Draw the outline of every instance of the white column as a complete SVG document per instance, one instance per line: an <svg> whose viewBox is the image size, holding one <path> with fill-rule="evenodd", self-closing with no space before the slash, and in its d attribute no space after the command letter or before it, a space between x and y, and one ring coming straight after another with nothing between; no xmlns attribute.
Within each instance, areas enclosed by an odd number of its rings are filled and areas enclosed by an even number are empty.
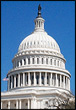
<svg viewBox="0 0 76 110"><path fill-rule="evenodd" d="M23 73L23 86L25 86L25 73Z"/></svg>
<svg viewBox="0 0 76 110"><path fill-rule="evenodd" d="M16 88L16 75L14 75L14 88Z"/></svg>
<svg viewBox="0 0 76 110"><path fill-rule="evenodd" d="M16 100L16 109L18 109L18 100Z"/></svg>
<svg viewBox="0 0 76 110"><path fill-rule="evenodd" d="M58 83L57 76L57 72L56 74L56 87L58 87Z"/></svg>
<svg viewBox="0 0 76 110"><path fill-rule="evenodd" d="M10 82L9 84L10 79L8 75L8 92L10 88L9 89Z"/></svg>
<svg viewBox="0 0 76 110"><path fill-rule="evenodd" d="M44 64L46 64L46 57L44 57Z"/></svg>
<svg viewBox="0 0 76 110"><path fill-rule="evenodd" d="M52 72L51 74L51 87L52 85Z"/></svg>
<svg viewBox="0 0 76 110"><path fill-rule="evenodd" d="M41 71L39 74L39 84L41 87Z"/></svg>
<svg viewBox="0 0 76 110"><path fill-rule="evenodd" d="M30 109L30 102L28 98L28 109Z"/></svg>
<svg viewBox="0 0 76 110"><path fill-rule="evenodd" d="M63 86L65 90L65 76L63 76Z"/></svg>
<svg viewBox="0 0 76 110"><path fill-rule="evenodd" d="M34 99L31 99L31 109L36 109L37 107L37 103L36 98L32 98Z"/></svg>
<svg viewBox="0 0 76 110"><path fill-rule="evenodd" d="M28 65L28 58L26 56L26 65Z"/></svg>
<svg viewBox="0 0 76 110"><path fill-rule="evenodd" d="M24 66L24 59L22 59L22 66Z"/></svg>
<svg viewBox="0 0 76 110"><path fill-rule="evenodd" d="M10 109L10 101L8 101L8 109Z"/></svg>
<svg viewBox="0 0 76 110"><path fill-rule="evenodd" d="M54 65L54 59L52 59L52 65Z"/></svg>
<svg viewBox="0 0 76 110"><path fill-rule="evenodd" d="M28 72L28 84L30 87L30 72Z"/></svg>
<svg viewBox="0 0 76 110"><path fill-rule="evenodd" d="M11 90L13 86L13 78L11 74Z"/></svg>
<svg viewBox="0 0 76 110"><path fill-rule="evenodd" d="M36 84L36 73L34 71L34 87Z"/></svg>
<svg viewBox="0 0 76 110"><path fill-rule="evenodd" d="M48 59L48 63L50 66L50 56Z"/></svg>
<svg viewBox="0 0 76 110"><path fill-rule="evenodd" d="M20 60L19 62L19 68L20 66Z"/></svg>
<svg viewBox="0 0 76 110"><path fill-rule="evenodd" d="M32 57L30 57L30 64L32 64Z"/></svg>
<svg viewBox="0 0 76 110"><path fill-rule="evenodd" d="M20 87L20 72L18 75L18 87Z"/></svg>
<svg viewBox="0 0 76 110"><path fill-rule="evenodd" d="M39 64L41 64L41 55L39 58Z"/></svg>
<svg viewBox="0 0 76 110"><path fill-rule="evenodd" d="M22 106L21 100L19 100L19 109L21 109L21 104Z"/></svg>
<svg viewBox="0 0 76 110"><path fill-rule="evenodd" d="M70 78L68 79L69 81L69 85L68 83L69 89L70 91Z"/></svg>
<svg viewBox="0 0 76 110"><path fill-rule="evenodd" d="M11 88L10 85L11 81L10 83L10 75L9 78L9 90Z"/></svg>
<svg viewBox="0 0 76 110"><path fill-rule="evenodd" d="M14 75L14 88L16 88L16 75Z"/></svg>
<svg viewBox="0 0 76 110"><path fill-rule="evenodd" d="M2 108L2 100L1 102L1 110Z"/></svg>
<svg viewBox="0 0 76 110"><path fill-rule="evenodd" d="M60 88L62 84L61 76L60 74Z"/></svg>
<svg viewBox="0 0 76 110"><path fill-rule="evenodd" d="M45 85L47 85L47 72L45 72Z"/></svg>
<svg viewBox="0 0 76 110"><path fill-rule="evenodd" d="M35 64L37 64L37 59L35 55Z"/></svg>

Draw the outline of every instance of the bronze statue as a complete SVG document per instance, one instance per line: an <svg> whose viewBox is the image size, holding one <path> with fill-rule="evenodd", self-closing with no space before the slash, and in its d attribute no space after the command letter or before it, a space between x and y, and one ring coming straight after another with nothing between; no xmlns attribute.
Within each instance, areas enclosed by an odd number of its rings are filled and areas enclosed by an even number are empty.
<svg viewBox="0 0 76 110"><path fill-rule="evenodd" d="M41 11L41 7L39 3L38 10Z"/></svg>

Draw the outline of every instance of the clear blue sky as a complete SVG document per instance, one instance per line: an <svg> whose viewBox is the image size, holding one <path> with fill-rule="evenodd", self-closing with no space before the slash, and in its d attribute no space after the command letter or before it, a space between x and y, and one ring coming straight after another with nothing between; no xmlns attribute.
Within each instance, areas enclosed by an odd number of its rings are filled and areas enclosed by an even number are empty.
<svg viewBox="0 0 76 110"><path fill-rule="evenodd" d="M14 57L14 56L18 51L19 44L20 44L22 40L34 30L34 20L37 16L39 2L41 4L42 10L42 16L45 20L45 28L46 32L56 40L60 47L61 51L61 52L64 56L66 60L66 68L71 74L71 90L75 95L75 1L2 1L1 4L1 91L6 91L7 89L7 81L2 81L2 79L6 77L6 75L11 68L12 70L13 65L12 64L12 60Z"/></svg>

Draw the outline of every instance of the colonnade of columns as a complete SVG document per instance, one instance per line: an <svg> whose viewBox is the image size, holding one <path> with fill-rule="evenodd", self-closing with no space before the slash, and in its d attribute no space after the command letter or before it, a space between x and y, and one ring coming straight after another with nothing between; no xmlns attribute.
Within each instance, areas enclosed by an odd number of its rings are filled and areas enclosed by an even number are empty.
<svg viewBox="0 0 76 110"><path fill-rule="evenodd" d="M1 101L1 109L23 109L21 108L26 109L30 109L31 105L31 100L29 99L24 99L26 100L22 99L15 99L17 100L13 100ZM23 103L24 103L24 104L23 105Z"/></svg>
<svg viewBox="0 0 76 110"><path fill-rule="evenodd" d="M7 77L9 78L8 85L8 90L11 89L18 87L31 86L31 85L36 86L51 86L54 87L52 86L64 88L65 89L70 90L70 80L68 76L67 78L67 76L55 73L41 72L28 72L26 73L24 72L22 73L17 74L13 75Z"/></svg>
<svg viewBox="0 0 76 110"><path fill-rule="evenodd" d="M27 57L24 58L19 60L15 60L13 64L13 66L14 68L19 67L30 64L30 65L35 64L42 64L46 65L46 64L59 67L65 68L65 63L59 59L59 60L54 58L48 57L44 56L46 57L40 57L42 56L38 57L34 56L36 57L34 57L30 56L29 58Z"/></svg>

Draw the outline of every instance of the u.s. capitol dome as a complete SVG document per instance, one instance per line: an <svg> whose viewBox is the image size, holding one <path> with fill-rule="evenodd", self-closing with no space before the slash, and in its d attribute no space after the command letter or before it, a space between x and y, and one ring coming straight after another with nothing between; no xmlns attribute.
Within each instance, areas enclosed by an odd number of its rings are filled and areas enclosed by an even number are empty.
<svg viewBox="0 0 76 110"><path fill-rule="evenodd" d="M58 103L57 102L56 100L59 100L60 102L67 99L67 97L73 96L72 95L70 91L70 79L71 75L67 69L66 71L65 64L66 61L63 55L61 53L59 46L55 40L54 39L54 38L47 34L47 33L44 28L44 20L41 15L41 7L39 4L38 11L38 15L35 20L35 28L33 32L31 34L24 38L24 39L20 44L18 49L18 53L16 54L12 60L13 65L13 69L8 72L7 76L9 80L8 81L8 91L6 92L1 93L1 106L2 108L11 109L11 108L16 109L40 109L49 108L48 103L50 104L50 108L57 108ZM55 107L53 104L54 103L57 105ZM56 101L56 104L55 102Z"/></svg>

